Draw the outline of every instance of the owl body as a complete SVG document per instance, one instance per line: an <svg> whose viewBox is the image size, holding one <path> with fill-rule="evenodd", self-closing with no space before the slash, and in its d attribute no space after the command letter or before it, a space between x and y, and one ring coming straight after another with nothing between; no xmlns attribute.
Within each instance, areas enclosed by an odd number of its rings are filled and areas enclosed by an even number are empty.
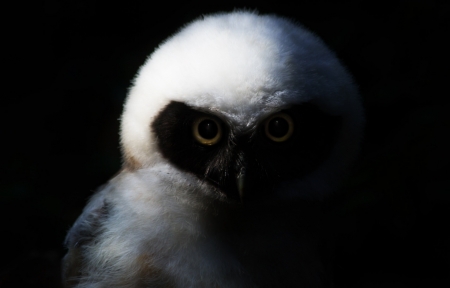
<svg viewBox="0 0 450 288"><path fill-rule="evenodd" d="M322 287L328 280L319 261L313 237L303 225L302 220L291 216L297 215L298 205L291 212L282 207L284 215L279 215L280 209L271 211L254 209L249 214L239 206L230 207L217 200L211 191L211 195L204 195L205 189L198 186L194 177L180 177L179 172L166 165L155 165L155 167L143 169L137 173L122 172L93 197L83 214L75 224L67 240L71 250L66 257L67 266L76 266L77 271L70 271L66 276L74 287L275 287L297 286L302 283L308 283L308 287ZM83 259L82 263L71 263L70 258ZM287 218L296 221L295 227L286 222ZM171 195L171 191L178 192Z"/></svg>
<svg viewBox="0 0 450 288"><path fill-rule="evenodd" d="M323 241L317 228L321 218L320 213L312 203L325 198L337 187L357 153L361 135L363 115L358 94L350 76L335 57L316 36L285 19L245 12L234 12L204 17L188 25L161 45L141 68L129 93L122 118L121 137L124 165L120 173L94 195L68 234L66 244L69 250L64 260L65 285L69 287L325 287L331 283L320 249Z"/></svg>

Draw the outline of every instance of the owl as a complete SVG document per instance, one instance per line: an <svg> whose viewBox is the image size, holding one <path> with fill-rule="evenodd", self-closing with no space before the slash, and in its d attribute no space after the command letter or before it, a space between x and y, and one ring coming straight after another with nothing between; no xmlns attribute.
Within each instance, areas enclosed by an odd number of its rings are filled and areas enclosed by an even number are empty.
<svg viewBox="0 0 450 288"><path fill-rule="evenodd" d="M64 286L81 288L94 287L329 287L331 280L320 248L322 243L316 225L320 216L314 205L325 199L336 190L358 153L364 120L360 97L352 78L336 57L319 38L301 26L281 17L244 11L205 16L189 24L161 44L151 55L137 73L129 92L121 119L121 145L123 156L123 167L119 173L95 193L67 235L65 243L68 251L63 261Z"/></svg>

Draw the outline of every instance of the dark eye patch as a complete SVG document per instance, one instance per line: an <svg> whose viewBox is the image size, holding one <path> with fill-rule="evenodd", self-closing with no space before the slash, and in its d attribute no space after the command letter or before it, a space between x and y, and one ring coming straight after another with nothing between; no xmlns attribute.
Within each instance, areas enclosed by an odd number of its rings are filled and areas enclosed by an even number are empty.
<svg viewBox="0 0 450 288"><path fill-rule="evenodd" d="M256 136L249 147L247 147L244 153L248 160L246 172L246 177L253 183L252 188L247 191L247 199L266 199L272 192L278 183L294 179L300 179L318 168L330 155L331 150L335 146L340 130L342 123L342 118L339 116L332 116L322 111L315 105L308 103L298 105L294 105L288 109L278 112L287 114L291 117L295 127L291 137L287 141L279 142L273 141L267 136L267 132L264 126L260 125Z"/></svg>
<svg viewBox="0 0 450 288"><path fill-rule="evenodd" d="M208 114L194 109L181 102L172 101L164 108L160 112L151 125L151 128L156 136L158 142L158 146L163 156L179 168L194 174L201 179L209 182L214 185L219 186L226 182L226 178L230 177L233 157L231 152L231 148L228 143L229 131L228 126L222 121L213 115ZM192 132L192 125L196 119L202 117L214 118L215 122L221 125L222 137L221 141L214 145L203 145L194 139ZM217 133L214 126L212 128L206 120L199 133L203 133L206 139Z"/></svg>
<svg viewBox="0 0 450 288"><path fill-rule="evenodd" d="M273 187L279 182L291 179L300 178L316 169L329 157L331 150L335 144L341 127L341 117L328 115L313 104L304 103L279 112L289 115L293 122L295 128L293 134L287 141L277 142L269 139L266 134L264 122L255 130L245 134L231 133L228 125L215 116L192 108L183 103L173 101L163 108L152 123L151 128L156 136L159 148L163 156L178 168L194 174L202 181L206 181L218 188L232 198L238 197L236 181L243 162L245 163L246 179L252 183L250 193L256 193L250 197L263 198L272 191ZM195 120L203 117L214 119L220 126L222 133L221 140L213 145L203 145L193 138L192 125ZM200 123L199 132L206 139L216 133L210 122ZM269 127L274 135L285 134L283 124L275 118L274 127Z"/></svg>

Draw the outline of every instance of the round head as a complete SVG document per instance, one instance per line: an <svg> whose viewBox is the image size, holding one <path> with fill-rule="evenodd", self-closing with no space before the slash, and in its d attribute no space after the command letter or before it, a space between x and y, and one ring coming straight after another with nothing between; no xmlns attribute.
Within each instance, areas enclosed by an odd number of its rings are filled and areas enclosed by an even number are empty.
<svg viewBox="0 0 450 288"><path fill-rule="evenodd" d="M351 77L324 43L309 31L285 19L274 16L262 16L245 11L208 16L193 22L167 40L155 51L141 68L129 93L122 118L121 139L125 165L132 169L144 168L163 162L169 163L178 169L194 175L231 199L248 199L245 201L257 201L273 197L322 198L335 188L344 175L357 153L362 132L363 114L359 96Z"/></svg>

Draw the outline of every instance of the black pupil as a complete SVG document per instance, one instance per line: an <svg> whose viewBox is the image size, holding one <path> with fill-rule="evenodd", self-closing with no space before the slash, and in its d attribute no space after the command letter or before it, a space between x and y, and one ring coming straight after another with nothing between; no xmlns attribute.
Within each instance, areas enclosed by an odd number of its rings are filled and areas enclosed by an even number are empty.
<svg viewBox="0 0 450 288"><path fill-rule="evenodd" d="M276 138L280 138L284 136L288 133L289 129L289 123L283 118L279 117L275 117L269 122L268 127L268 131L272 136Z"/></svg>
<svg viewBox="0 0 450 288"><path fill-rule="evenodd" d="M201 121L198 126L198 131L199 135L205 139L212 139L216 136L218 132L218 128L216 123L212 120L208 119L204 119L206 120Z"/></svg>

